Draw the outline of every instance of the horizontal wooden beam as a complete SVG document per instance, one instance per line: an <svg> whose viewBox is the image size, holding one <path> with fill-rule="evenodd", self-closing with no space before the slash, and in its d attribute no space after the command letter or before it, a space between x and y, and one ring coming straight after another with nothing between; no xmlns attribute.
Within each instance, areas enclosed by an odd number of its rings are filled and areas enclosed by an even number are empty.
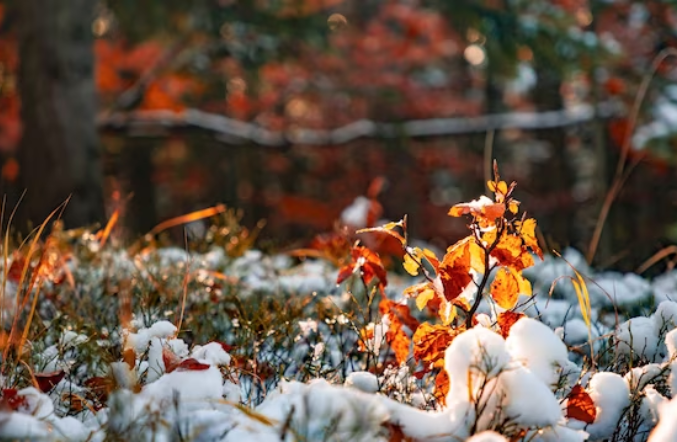
<svg viewBox="0 0 677 442"><path fill-rule="evenodd" d="M620 105L610 102L599 104L596 111L594 106L587 104L576 105L562 110L539 112L513 112L473 117L440 118L420 120L411 120L398 123L384 123L367 120L359 120L339 128L328 130L320 130L299 128L287 131L272 131L253 123L245 122L217 114L191 109L180 112L161 110L136 111L103 115L98 118L99 129L113 131L126 131L132 136L164 136L178 129L197 129L213 133L220 141L230 144L254 143L265 146L276 147L293 144L326 145L343 144L361 138L392 138L400 136L419 137L427 137L479 133L508 128L530 130L572 126L588 122L597 117L606 118L622 114L623 110Z"/></svg>

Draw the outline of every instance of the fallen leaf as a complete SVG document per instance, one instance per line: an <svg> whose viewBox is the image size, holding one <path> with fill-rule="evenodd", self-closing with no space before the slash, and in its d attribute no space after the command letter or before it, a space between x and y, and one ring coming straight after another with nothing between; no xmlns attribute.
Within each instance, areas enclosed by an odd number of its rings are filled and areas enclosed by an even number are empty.
<svg viewBox="0 0 677 442"><path fill-rule="evenodd" d="M62 370L57 370L57 371L42 373L35 373L34 375L37 382L39 388L42 392L47 393L53 389L65 376L65 372Z"/></svg>

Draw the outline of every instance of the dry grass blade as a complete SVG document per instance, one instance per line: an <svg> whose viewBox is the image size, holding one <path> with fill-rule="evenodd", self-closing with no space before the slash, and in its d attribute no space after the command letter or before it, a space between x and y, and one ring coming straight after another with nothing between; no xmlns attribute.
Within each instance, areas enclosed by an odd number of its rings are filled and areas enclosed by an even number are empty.
<svg viewBox="0 0 677 442"><path fill-rule="evenodd" d="M677 49L673 48L665 48L655 57L649 70L644 77L634 101L620 155L615 173L613 182L605 197L590 243L586 257L587 262L590 264L594 258L598 247L605 222L608 216L613 202L620 192L620 190L634 168L639 162L641 157L634 161L626 168L626 163L630 152L632 135L636 126L639 115L639 111L647 93L650 84L656 71L665 59L672 56L677 57Z"/></svg>
<svg viewBox="0 0 677 442"><path fill-rule="evenodd" d="M116 209L111 216L104 229L101 233L100 240L100 248L104 247L114 227L117 223L119 219L119 209Z"/></svg>
<svg viewBox="0 0 677 442"><path fill-rule="evenodd" d="M671 255L677 255L677 245L672 245L664 248L660 250L638 267L636 271L637 274L641 274L657 263L663 259L668 257Z"/></svg>
<svg viewBox="0 0 677 442"><path fill-rule="evenodd" d="M3 276L2 285L0 289L0 323L4 323L4 313L6 286L8 280L9 268L9 247L10 231L9 226L11 226L13 219L20 204L26 192L25 189L12 211L8 220L7 226L5 230L5 234L3 248ZM5 198L3 198L2 214L4 219Z"/></svg>
<svg viewBox="0 0 677 442"><path fill-rule="evenodd" d="M185 265L186 267L182 285L182 296L180 310L179 318L176 327L177 327L176 336L180 333L184 316L185 310L185 306L187 298L188 290L188 286L190 278L190 259L187 259ZM186 250L188 253L187 246L187 237L184 229L184 239L186 242Z"/></svg>
<svg viewBox="0 0 677 442"><path fill-rule="evenodd" d="M176 217L162 222L154 227L149 233L151 235L155 235L169 228L211 217L222 213L226 211L226 205L220 204L210 208L200 210Z"/></svg>
<svg viewBox="0 0 677 442"><path fill-rule="evenodd" d="M25 257L25 261L17 287L16 304L16 309L10 332L9 343L5 348L3 352L3 366L7 360L8 353L14 341L16 333L18 332L18 322L21 311L27 303L36 280L42 262L42 258L34 272L29 285L26 289L23 300L20 300L21 288L24 286L32 258L36 251L41 236L50 221L66 207L68 200L52 211L39 227L35 233L27 254ZM29 317L29 321L25 324L21 342L18 347L20 353L24 343L23 336L27 335L26 330L30 329L30 320L33 316L37 303L33 302L32 308ZM35 294L36 299L39 292Z"/></svg>
<svg viewBox="0 0 677 442"><path fill-rule="evenodd" d="M568 277L571 281L577 296L582 317L586 325L588 332L589 341L592 342L592 337L591 318L592 312L589 293L586 282L581 274L574 266L561 256L557 251L553 251L553 253L565 262L573 271L576 278ZM551 295L555 286L561 277L554 280L550 290ZM591 354L591 360L593 364L595 360L593 348L591 344L590 348Z"/></svg>

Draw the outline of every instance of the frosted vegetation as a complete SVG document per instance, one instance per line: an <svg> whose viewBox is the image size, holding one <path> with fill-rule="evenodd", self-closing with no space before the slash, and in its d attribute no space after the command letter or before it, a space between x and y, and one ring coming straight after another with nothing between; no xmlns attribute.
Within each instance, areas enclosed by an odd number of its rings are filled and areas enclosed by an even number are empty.
<svg viewBox="0 0 677 442"><path fill-rule="evenodd" d="M11 346L12 338L3 334L2 395L0 402L0 435L3 440L292 441L613 441L677 441L677 375L677 270L648 281L634 274L596 273L575 249L566 250L561 258L548 255L523 271L532 294L521 293L509 312L516 313L516 322L504 324L506 309L485 293L467 330L461 313L451 319L438 355L419 355L422 345L414 328L425 320L440 328L446 315L417 308L406 289L427 282L423 274L409 276L398 267L364 285L367 257L339 267L325 256L300 260L287 254L269 255L252 248L235 250L224 245L233 243L233 232L214 227L208 240L191 252L169 247L102 247L102 237L84 233L44 247L57 261L67 255L64 266L53 264L39 287L27 294L37 296L35 315L21 347ZM23 299L28 281L20 277L21 255L16 254L7 261L3 314L6 330L20 330L27 322L33 297L17 312L16 299ZM590 309L576 291L577 273L586 281ZM491 202L477 201L465 206L469 210L485 210ZM466 288L460 295L471 306L476 295ZM495 272L485 282L495 290ZM473 273L472 288L484 275ZM351 218L365 220L356 209Z"/></svg>

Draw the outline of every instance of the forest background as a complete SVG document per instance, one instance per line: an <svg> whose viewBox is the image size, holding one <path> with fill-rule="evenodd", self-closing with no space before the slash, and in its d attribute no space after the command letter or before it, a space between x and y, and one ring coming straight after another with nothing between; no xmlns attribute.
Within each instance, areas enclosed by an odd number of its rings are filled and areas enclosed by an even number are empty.
<svg viewBox="0 0 677 442"><path fill-rule="evenodd" d="M220 203L241 209L247 226L266 218L260 245L280 249L298 246L318 232L331 230L344 209L371 189L382 206L382 218L398 219L410 213L410 234L442 247L463 236L465 222L444 217L450 206L480 193L492 158L497 158L504 178L520 182L519 197L529 215L538 218L544 244L553 249L576 246L599 268L635 269L656 252L677 242L677 56L677 2L665 0L245 0L0 0L0 144L2 191L10 208L18 204L16 226L40 223L57 206L71 196L63 217L67 228L103 224L117 210L121 217L118 234L134 238L163 220ZM660 273L670 263L666 261L651 269Z"/></svg>

